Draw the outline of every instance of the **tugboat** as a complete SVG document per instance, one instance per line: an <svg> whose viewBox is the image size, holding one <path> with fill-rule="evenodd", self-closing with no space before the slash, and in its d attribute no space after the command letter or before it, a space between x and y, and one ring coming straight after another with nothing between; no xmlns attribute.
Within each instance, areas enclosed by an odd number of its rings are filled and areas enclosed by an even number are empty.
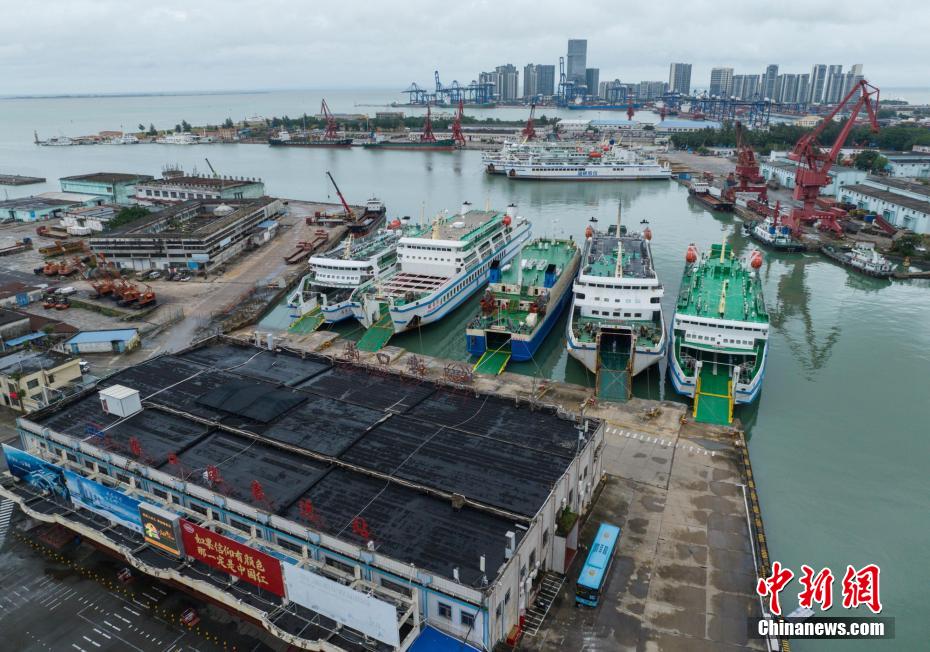
<svg viewBox="0 0 930 652"><path fill-rule="evenodd" d="M874 242L859 242L851 247L836 247L830 244L821 246L820 251L829 258L844 266L871 277L882 279L887 279L894 275L894 265L875 250Z"/></svg>
<svg viewBox="0 0 930 652"><path fill-rule="evenodd" d="M806 250L805 246L791 235L791 229L784 224L778 225L775 219L770 216L752 226L749 235L753 240L766 247L783 252L802 252Z"/></svg>
<svg viewBox="0 0 930 652"><path fill-rule="evenodd" d="M526 361L531 359L552 328L571 296L571 287L579 265L580 251L574 240L540 238L527 243L513 262L502 265L492 264L489 286L480 303L480 311L465 330L468 354L481 357L474 367L475 371L497 375L505 368L509 360Z"/></svg>
<svg viewBox="0 0 930 652"><path fill-rule="evenodd" d="M758 271L762 264L762 253L755 249L746 260L738 258L726 243L712 245L710 252L700 255L694 243L686 251L686 265L672 323L669 352L669 369L674 388L680 394L694 398L693 415L697 421L725 425L732 423L734 405L751 403L759 396L764 376L769 334L769 318L764 301Z"/></svg>
<svg viewBox="0 0 930 652"><path fill-rule="evenodd" d="M571 312L566 331L567 352L597 376L597 396L611 400L626 400L631 396L632 377L659 362L665 351L667 340L661 305L664 289L656 274L651 251L652 230L646 225L641 233L629 233L621 223L620 210L618 206L617 223L609 226L606 233L587 226L581 265L573 286Z"/></svg>
<svg viewBox="0 0 930 652"><path fill-rule="evenodd" d="M707 182L701 181L694 181L690 184L689 191L690 196L708 208L712 210L731 212L734 208L733 202L728 201L722 198L719 190L710 186Z"/></svg>

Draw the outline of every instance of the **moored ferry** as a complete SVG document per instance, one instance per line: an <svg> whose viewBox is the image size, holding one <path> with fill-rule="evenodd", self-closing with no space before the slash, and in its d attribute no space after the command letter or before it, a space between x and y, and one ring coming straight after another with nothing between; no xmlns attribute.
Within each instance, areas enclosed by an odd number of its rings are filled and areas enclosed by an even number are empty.
<svg viewBox="0 0 930 652"><path fill-rule="evenodd" d="M768 348L769 320L757 271L762 266L762 254L757 250L745 258L737 258L732 249L724 243L712 245L710 252L699 255L696 245L690 245L686 253L686 264L670 334L669 371L673 385L678 393L694 398L693 414L698 421L722 424L732 423L733 405L749 403L757 398L762 385Z"/></svg>
<svg viewBox="0 0 930 652"><path fill-rule="evenodd" d="M789 226L777 224L773 217L769 216L751 226L749 230L749 236L755 241L764 246L783 252L802 252L806 250L805 245L793 237Z"/></svg>
<svg viewBox="0 0 930 652"><path fill-rule="evenodd" d="M526 361L531 359L552 328L571 296L571 288L580 260L579 249L575 240L540 238L526 244L512 262L503 265L495 264L491 267L489 285L480 303L479 313L465 329L468 354L481 357L474 370L496 374L501 372L509 360Z"/></svg>
<svg viewBox="0 0 930 652"><path fill-rule="evenodd" d="M573 297L566 335L568 353L597 376L597 395L615 400L626 400L630 395L632 377L660 361L666 349L666 331L661 305L664 289L655 272L651 250L651 230L648 226L640 233L628 232L621 223L618 208L618 221L604 233L588 227L579 272L573 286Z"/></svg>
<svg viewBox="0 0 930 652"><path fill-rule="evenodd" d="M525 158L512 157L504 162L506 176L511 179L548 180L579 180L596 181L662 179L666 180L671 178L671 169L669 165L660 163L654 158L649 157L640 152L615 145L605 145L599 148L594 147L579 157L577 152L550 152L545 155L531 155Z"/></svg>
<svg viewBox="0 0 930 652"><path fill-rule="evenodd" d="M294 292L288 296L287 302L292 320L291 327L296 328L300 323L300 330L313 330L323 323L335 323L354 316L351 294L359 286L394 271L396 264L396 245L402 234L399 228L382 232L366 239L357 239L350 235L340 246L324 254L312 256L309 260L310 272L302 278Z"/></svg>
<svg viewBox="0 0 930 652"><path fill-rule="evenodd" d="M516 209L512 204L505 213L489 210L474 210L467 201L458 215L438 215L431 224L420 227L418 232L402 236L397 245L398 262L396 270L388 276L370 282L353 293L360 308L354 308L355 316L367 328L377 327L386 335L401 332L437 321L453 310L487 282L493 265L502 266L515 257L530 235L531 227L527 219L516 216ZM369 346L368 342L359 341L359 347Z"/></svg>

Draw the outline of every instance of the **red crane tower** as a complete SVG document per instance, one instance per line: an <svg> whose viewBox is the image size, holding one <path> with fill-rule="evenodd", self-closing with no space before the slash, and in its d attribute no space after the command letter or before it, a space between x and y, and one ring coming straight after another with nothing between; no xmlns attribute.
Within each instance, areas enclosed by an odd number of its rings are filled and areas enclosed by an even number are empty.
<svg viewBox="0 0 930 652"><path fill-rule="evenodd" d="M462 131L462 120L464 113L464 107L463 100L460 98L457 111L452 124L452 138L455 143L462 147L464 147L466 143L464 135Z"/></svg>
<svg viewBox="0 0 930 652"><path fill-rule="evenodd" d="M432 127L430 105L427 103L427 113L422 133L421 132L420 139L421 142L435 142L436 140Z"/></svg>
<svg viewBox="0 0 930 652"><path fill-rule="evenodd" d="M842 234L842 228L836 220L844 214L840 211L819 209L815 203L821 189L829 183L829 172L836 160L863 106L867 111L872 131L878 132L877 113L880 89L861 79L813 131L801 137L788 157L797 162L793 198L802 202L802 206L792 208L791 212L783 221L797 238L800 233L801 224L820 220L820 228ZM816 141L825 128L857 92L860 97L851 108L848 120L843 126L830 151L822 151Z"/></svg>
<svg viewBox="0 0 930 652"><path fill-rule="evenodd" d="M327 139L337 139L338 137L337 131L338 127L337 123L334 117L331 113L325 99L323 99L321 103L321 111L326 121L326 128L324 136Z"/></svg>
<svg viewBox="0 0 930 652"><path fill-rule="evenodd" d="M536 106L534 102L531 106L530 113L525 126L522 132L524 142L530 141L535 139L537 134L536 133L534 123Z"/></svg>
<svg viewBox="0 0 930 652"><path fill-rule="evenodd" d="M330 172L328 170L326 173L335 189L340 200L344 208L346 215L347 221L354 221L355 217L354 213L350 207L347 203L344 197Z"/></svg>
<svg viewBox="0 0 930 652"><path fill-rule="evenodd" d="M628 103L627 111L626 112L628 119L628 121L632 121L633 118L635 114L633 103L632 99L630 99Z"/></svg>
<svg viewBox="0 0 930 652"><path fill-rule="evenodd" d="M753 150L744 137L744 128L741 122L737 121L735 126L737 154L737 161L735 169L735 178L736 184L727 189L727 199L734 201L736 192L745 193L756 193L758 201L767 202L767 187L764 179L760 173L760 169Z"/></svg>

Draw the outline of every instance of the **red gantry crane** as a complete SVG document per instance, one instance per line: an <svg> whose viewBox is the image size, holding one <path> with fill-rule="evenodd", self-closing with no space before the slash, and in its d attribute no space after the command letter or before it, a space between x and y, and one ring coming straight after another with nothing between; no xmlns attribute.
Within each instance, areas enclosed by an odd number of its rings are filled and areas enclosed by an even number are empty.
<svg viewBox="0 0 930 652"><path fill-rule="evenodd" d="M428 102L427 107L427 113L422 133L421 132L420 139L421 142L436 142L436 138L433 132L431 118L431 112L430 105Z"/></svg>
<svg viewBox="0 0 930 652"><path fill-rule="evenodd" d="M325 139L338 139L338 125L334 117L330 111L327 103L324 98L321 103L321 111L326 121L326 128L324 136Z"/></svg>
<svg viewBox="0 0 930 652"><path fill-rule="evenodd" d="M760 173L760 169L753 150L744 137L744 128L741 122L737 121L735 127L736 137L737 159L734 178L735 184L726 189L726 198L735 202L736 193L756 193L758 202L767 202L767 188L764 179Z"/></svg>
<svg viewBox="0 0 930 652"><path fill-rule="evenodd" d="M537 134L536 133L534 123L536 106L534 102L531 106L530 113L525 126L522 132L523 138L523 142L534 140Z"/></svg>
<svg viewBox="0 0 930 652"><path fill-rule="evenodd" d="M872 131L878 132L877 114L880 89L861 79L813 131L801 137L789 155L790 160L797 161L793 198L802 202L802 206L792 208L790 214L783 219L783 223L789 227L795 237L800 235L801 224L820 220L820 229L842 234L842 228L836 220L844 214L840 211L819 209L815 203L820 191L829 181L829 172L836 161L863 105L867 111ZM822 151L816 141L826 127L840 111L858 92L859 98L850 110L849 118L842 128L830 150Z"/></svg>
<svg viewBox="0 0 930 652"><path fill-rule="evenodd" d="M463 147L465 146L466 142L462 129L462 119L464 115L464 104L462 99L459 99L458 108L452 124L452 139L458 146Z"/></svg>

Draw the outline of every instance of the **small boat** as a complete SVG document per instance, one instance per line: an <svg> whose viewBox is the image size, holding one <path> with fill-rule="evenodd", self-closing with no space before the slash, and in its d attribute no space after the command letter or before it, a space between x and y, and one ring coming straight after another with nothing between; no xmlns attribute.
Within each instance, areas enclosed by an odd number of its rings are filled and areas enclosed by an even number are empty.
<svg viewBox="0 0 930 652"><path fill-rule="evenodd" d="M783 252L802 252L806 250L805 245L793 236L789 227L783 224L778 224L773 217L768 217L751 227L749 235L753 240L766 247Z"/></svg>
<svg viewBox="0 0 930 652"><path fill-rule="evenodd" d="M598 218L594 216L593 216L588 220L591 222L598 222Z"/></svg>
<svg viewBox="0 0 930 652"><path fill-rule="evenodd" d="M580 261L580 250L574 240L541 238L528 242L510 264L492 265L489 286L481 300L479 313L466 328L466 343L469 354L481 357L475 367L476 371L498 375L510 360L527 361L531 359L552 328L570 299L572 286Z"/></svg>
<svg viewBox="0 0 930 652"><path fill-rule="evenodd" d="M820 250L823 254L844 266L866 275L881 279L887 279L894 275L894 265L876 251L874 243L868 242L859 242L851 247L836 247L832 245L823 245Z"/></svg>
<svg viewBox="0 0 930 652"><path fill-rule="evenodd" d="M752 225L748 222L743 222L741 226L741 235L744 237L750 237L752 230Z"/></svg>

